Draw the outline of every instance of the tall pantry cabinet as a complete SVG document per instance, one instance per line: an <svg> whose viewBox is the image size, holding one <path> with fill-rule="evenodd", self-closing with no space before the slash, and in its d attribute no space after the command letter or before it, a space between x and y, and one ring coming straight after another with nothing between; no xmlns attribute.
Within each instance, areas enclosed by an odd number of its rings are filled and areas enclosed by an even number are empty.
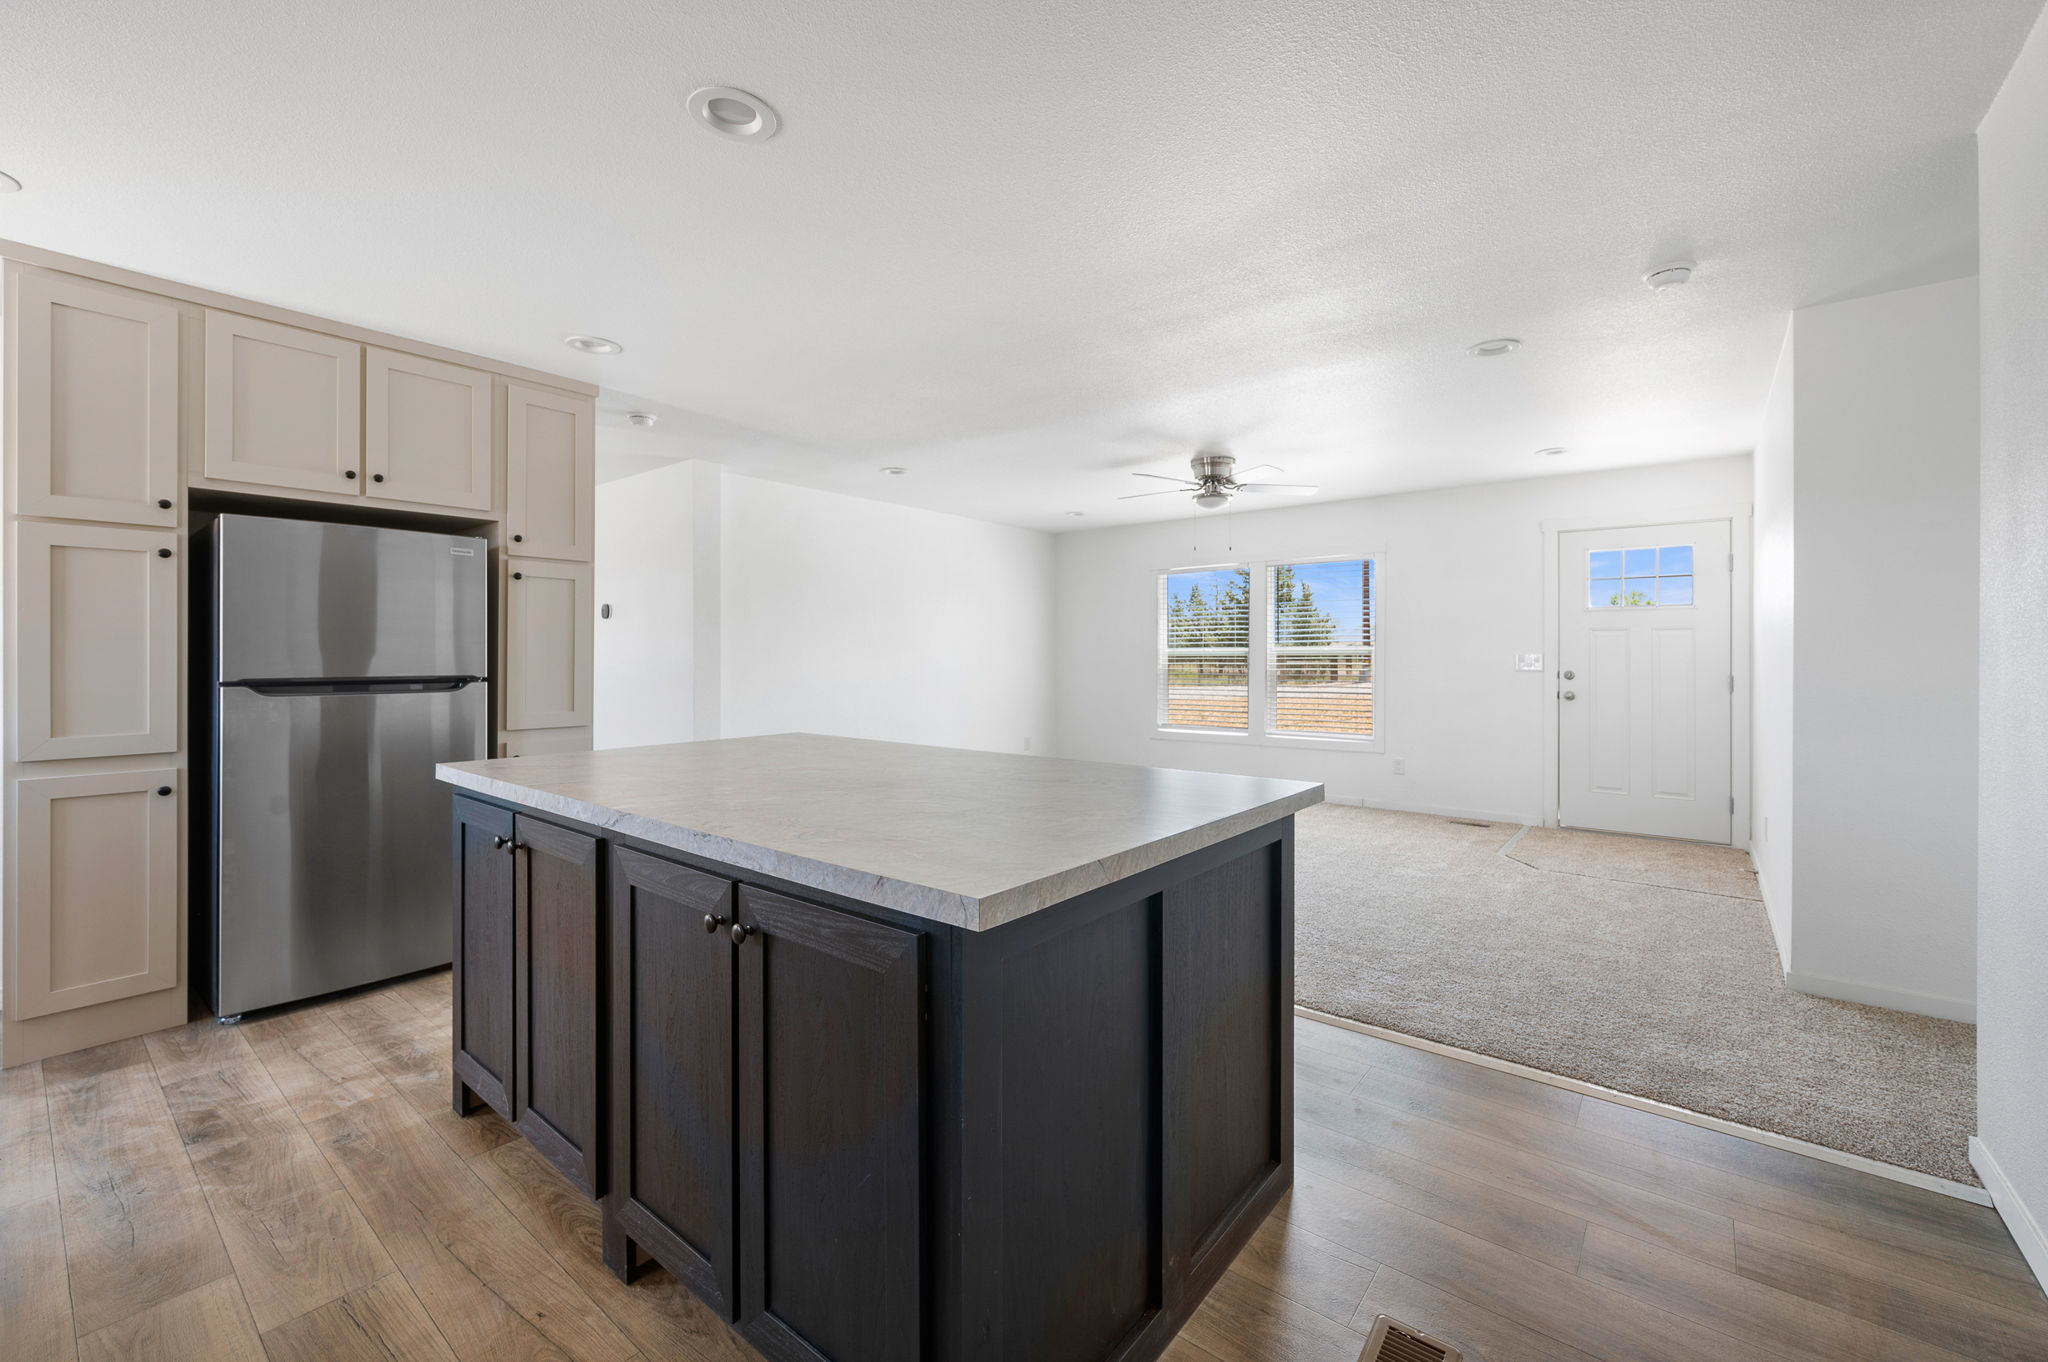
<svg viewBox="0 0 2048 1362"><path fill-rule="evenodd" d="M185 548L195 518L223 505L280 513L462 529L490 538L497 558L496 749L504 754L589 748L595 390L587 384L2 242L5 508L0 520L0 585L4 585L4 856L0 884L0 1064L11 1065L186 1022L188 823L189 712L205 698L185 694L191 591Z"/></svg>

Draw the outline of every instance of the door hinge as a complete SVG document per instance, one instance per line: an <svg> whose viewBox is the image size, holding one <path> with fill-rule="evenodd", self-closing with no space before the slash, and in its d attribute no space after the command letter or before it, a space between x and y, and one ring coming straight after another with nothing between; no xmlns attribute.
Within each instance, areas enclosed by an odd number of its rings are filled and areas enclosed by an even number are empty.
<svg viewBox="0 0 2048 1362"><path fill-rule="evenodd" d="M1731 574L1735 566L1735 556L1731 551L1728 556L1728 568Z"/></svg>
<svg viewBox="0 0 2048 1362"><path fill-rule="evenodd" d="M1728 679L1729 681L1729 693L1734 694L1736 687L1736 679L1733 674L1730 674Z"/></svg>
<svg viewBox="0 0 2048 1362"><path fill-rule="evenodd" d="M1735 797L1731 795L1729 799L1729 811L1731 815L1735 813L1736 809L1735 807L1736 803Z"/></svg>

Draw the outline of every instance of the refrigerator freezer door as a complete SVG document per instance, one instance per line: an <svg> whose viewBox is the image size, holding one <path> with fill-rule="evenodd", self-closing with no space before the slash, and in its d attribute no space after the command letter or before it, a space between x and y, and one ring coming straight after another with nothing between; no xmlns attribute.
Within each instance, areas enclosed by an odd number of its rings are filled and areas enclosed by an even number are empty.
<svg viewBox="0 0 2048 1362"><path fill-rule="evenodd" d="M459 689L372 693L264 693L233 686L219 690L217 822L216 1010L228 1016L448 963L451 957L449 790L434 778L434 763L486 756L489 687L475 682Z"/></svg>
<svg viewBox="0 0 2048 1362"><path fill-rule="evenodd" d="M218 679L225 682L279 678L488 675L488 562L486 541L476 537L229 514L214 525Z"/></svg>

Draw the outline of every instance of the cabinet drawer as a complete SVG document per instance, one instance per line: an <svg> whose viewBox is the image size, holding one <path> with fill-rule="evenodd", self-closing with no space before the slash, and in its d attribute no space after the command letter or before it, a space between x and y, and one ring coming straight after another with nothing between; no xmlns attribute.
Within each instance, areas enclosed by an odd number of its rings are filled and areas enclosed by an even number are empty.
<svg viewBox="0 0 2048 1362"><path fill-rule="evenodd" d="M23 521L16 525L19 618L16 669L17 760L30 761L172 752L178 748L178 538L174 532Z"/></svg>
<svg viewBox="0 0 2048 1362"><path fill-rule="evenodd" d="M24 1019L177 987L178 982L179 800L183 771L166 768L105 774L23 779L17 785L19 841L18 951L6 1004L12 1017Z"/></svg>

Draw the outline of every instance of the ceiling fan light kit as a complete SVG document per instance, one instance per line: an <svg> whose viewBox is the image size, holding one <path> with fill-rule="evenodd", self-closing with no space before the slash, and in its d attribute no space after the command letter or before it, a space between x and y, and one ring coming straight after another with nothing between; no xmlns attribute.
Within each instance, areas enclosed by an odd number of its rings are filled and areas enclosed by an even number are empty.
<svg viewBox="0 0 2048 1362"><path fill-rule="evenodd" d="M1118 498L1125 500L1180 493L1191 494L1194 506L1203 509L1220 509L1228 506L1237 493L1273 494L1303 497L1316 495L1317 486L1268 483L1239 483L1234 476L1236 457L1216 450L1201 450L1190 458L1191 478L1178 478L1155 474L1137 473L1132 476L1176 483L1175 487L1160 491L1131 494ZM1269 465L1260 465L1255 471L1284 471Z"/></svg>

